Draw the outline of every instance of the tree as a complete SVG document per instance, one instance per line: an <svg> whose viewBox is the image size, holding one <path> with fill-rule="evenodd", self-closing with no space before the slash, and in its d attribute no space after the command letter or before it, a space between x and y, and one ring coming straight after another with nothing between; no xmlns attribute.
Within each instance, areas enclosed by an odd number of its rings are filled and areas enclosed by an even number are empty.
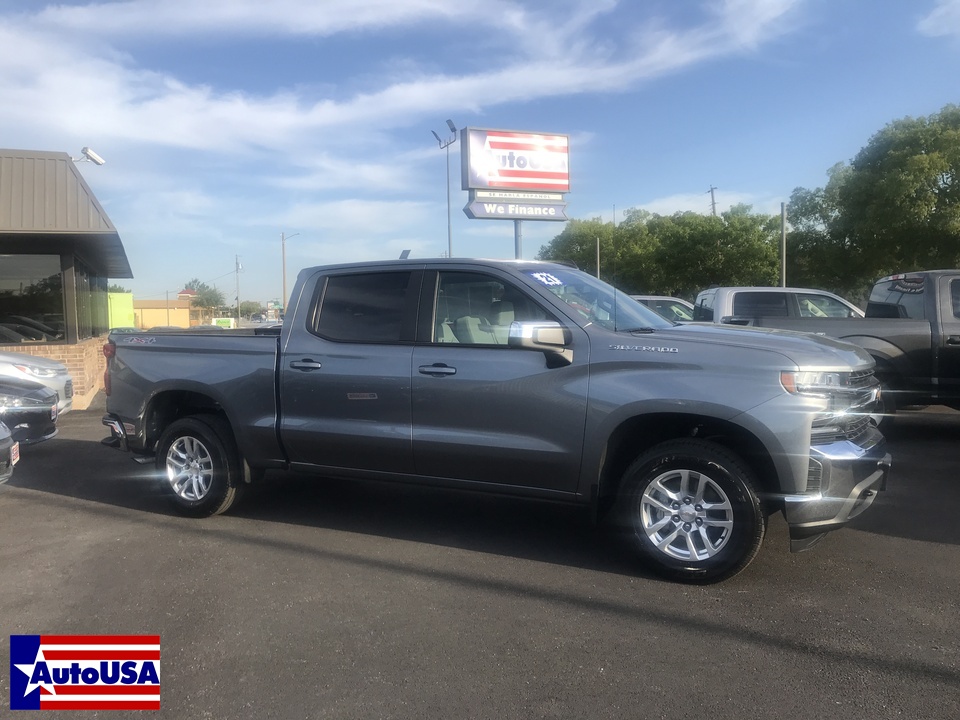
<svg viewBox="0 0 960 720"><path fill-rule="evenodd" d="M184 288L193 290L197 293L192 302L192 307L198 309L201 323L206 323L212 316L214 310L225 304L223 293L219 289L210 286L194 278L185 284Z"/></svg>
<svg viewBox="0 0 960 720"><path fill-rule="evenodd" d="M260 302L254 301L241 301L240 308L241 315L249 318L250 317L255 314L261 314L265 311Z"/></svg>
<svg viewBox="0 0 960 720"><path fill-rule="evenodd" d="M699 290L712 284L736 285L775 284L778 279L779 219L773 216L751 213L749 206L739 205L719 217L709 217L690 212L661 216L639 209L629 210L623 223L618 227L598 221L573 221L538 254L539 259L572 260L583 270L595 275L597 244L599 238L602 279L629 293L664 294L692 298Z"/></svg>
<svg viewBox="0 0 960 720"><path fill-rule="evenodd" d="M960 266L960 107L953 104L926 118L906 118L889 124L870 139L848 166L841 163L830 169L827 187L811 191L797 187L790 198L789 219L793 229L788 240L788 274L791 284L814 285L860 298L875 278L897 272Z"/></svg>
<svg viewBox="0 0 960 720"><path fill-rule="evenodd" d="M775 285L778 281L778 263L777 222L774 216L750 213L750 206L738 205L719 216L706 216L691 212L679 212L671 216L654 216L648 224L651 234L657 237L659 242L653 258L663 279L657 292L692 299L698 291L711 285Z"/></svg>
<svg viewBox="0 0 960 720"><path fill-rule="evenodd" d="M868 265L877 276L893 272L958 266L960 259L960 106L948 105L939 113L926 118L908 118L893 122L874 136L853 160L850 176L840 189L845 223Z"/></svg>
<svg viewBox="0 0 960 720"><path fill-rule="evenodd" d="M126 288L118 284L113 283L109 285L107 289L108 293L128 293L131 291Z"/></svg>
<svg viewBox="0 0 960 720"><path fill-rule="evenodd" d="M570 220L563 231L552 240L548 245L541 247L536 259L576 263L578 268L596 276L597 264L597 246L599 241L601 257L607 257L613 250L614 226L610 223L604 223L598 218L590 220Z"/></svg>

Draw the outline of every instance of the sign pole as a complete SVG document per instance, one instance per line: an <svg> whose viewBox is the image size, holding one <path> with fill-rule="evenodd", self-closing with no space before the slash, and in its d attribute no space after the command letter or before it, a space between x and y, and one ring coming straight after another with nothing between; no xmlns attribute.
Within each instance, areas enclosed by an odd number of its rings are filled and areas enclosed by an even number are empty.
<svg viewBox="0 0 960 720"><path fill-rule="evenodd" d="M514 219L515 229L515 259L519 260L522 259L522 220L518 219Z"/></svg>

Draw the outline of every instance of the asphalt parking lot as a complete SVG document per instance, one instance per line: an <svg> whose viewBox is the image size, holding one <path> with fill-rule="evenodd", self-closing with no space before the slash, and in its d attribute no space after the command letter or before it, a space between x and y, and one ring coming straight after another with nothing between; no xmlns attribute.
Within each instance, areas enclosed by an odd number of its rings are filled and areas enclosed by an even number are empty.
<svg viewBox="0 0 960 720"><path fill-rule="evenodd" d="M868 512L806 553L790 555L785 525L775 516L760 555L745 573L721 585L696 587L671 584L652 577L578 509L436 490L309 479L281 473L229 515L193 521L172 515L145 467L100 444L102 407L63 416L57 439L24 449L13 479L0 489L0 613L6 657L10 634L160 634L162 706L159 716L174 718L955 718L960 717L960 456L960 413L936 408L902 415L888 435L895 462L888 489ZM9 672L3 672L3 706L9 707Z"/></svg>

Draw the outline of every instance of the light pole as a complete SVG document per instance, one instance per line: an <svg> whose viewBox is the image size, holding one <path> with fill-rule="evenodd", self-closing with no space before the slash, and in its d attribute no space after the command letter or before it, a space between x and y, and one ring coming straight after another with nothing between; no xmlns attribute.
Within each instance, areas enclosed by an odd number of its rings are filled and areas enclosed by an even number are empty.
<svg viewBox="0 0 960 720"><path fill-rule="evenodd" d="M240 298L240 292L239 273L243 270L242 265L239 260L239 256L235 254L236 291L237 313L237 327L240 328L241 318L241 314L240 307L241 303Z"/></svg>
<svg viewBox="0 0 960 720"><path fill-rule="evenodd" d="M288 299L287 292L286 270L285 249L285 244L287 237L296 237L300 233L296 233L290 236L286 236L282 231L281 234L282 256L282 295L281 300L283 304L284 312L286 312Z"/></svg>
<svg viewBox="0 0 960 720"><path fill-rule="evenodd" d="M435 131L431 131L441 149L446 149L446 184L447 206L448 232L448 257L452 257L452 235L451 212L450 175L450 169L449 148L457 139L457 129L451 119L447 119L446 123L451 132L451 136L447 140L443 140Z"/></svg>

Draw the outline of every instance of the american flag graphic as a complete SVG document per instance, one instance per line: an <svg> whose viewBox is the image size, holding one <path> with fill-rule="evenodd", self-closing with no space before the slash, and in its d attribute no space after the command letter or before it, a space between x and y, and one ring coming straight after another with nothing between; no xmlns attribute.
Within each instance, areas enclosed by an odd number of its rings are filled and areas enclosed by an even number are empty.
<svg viewBox="0 0 960 720"><path fill-rule="evenodd" d="M568 157L569 153L568 138L562 135L547 135L501 131L486 131L485 151L492 160L488 166L487 183L490 188L507 188L529 190L537 189L567 192L570 188Z"/></svg>
<svg viewBox="0 0 960 720"><path fill-rule="evenodd" d="M160 710L160 635L10 635L10 710Z"/></svg>

